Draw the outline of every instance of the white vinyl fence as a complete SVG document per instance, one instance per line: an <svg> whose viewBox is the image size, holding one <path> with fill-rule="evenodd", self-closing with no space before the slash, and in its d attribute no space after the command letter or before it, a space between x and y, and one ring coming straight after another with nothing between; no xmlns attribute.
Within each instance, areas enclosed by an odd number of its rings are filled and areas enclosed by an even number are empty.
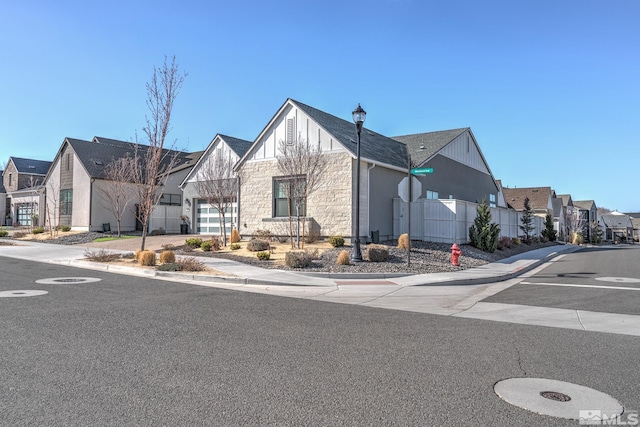
<svg viewBox="0 0 640 427"><path fill-rule="evenodd" d="M468 243L469 237L469 229L473 224L476 217L478 204L454 199L441 199L437 200L425 199L419 199L418 201L411 203L411 239L433 242L455 243L462 244ZM523 234L520 229L522 214L511 209L501 208L490 208L493 222L500 225L500 236L518 237ZM393 201L393 233L395 238L408 231L408 218L407 203L396 197ZM532 225L534 229L531 234L538 237L544 228L544 219L534 215Z"/></svg>
<svg viewBox="0 0 640 427"><path fill-rule="evenodd" d="M182 214L182 206L158 205L154 209L149 220L149 231L157 230L161 228L165 230L169 234L175 234L180 233L180 225L182 222L180 218Z"/></svg>

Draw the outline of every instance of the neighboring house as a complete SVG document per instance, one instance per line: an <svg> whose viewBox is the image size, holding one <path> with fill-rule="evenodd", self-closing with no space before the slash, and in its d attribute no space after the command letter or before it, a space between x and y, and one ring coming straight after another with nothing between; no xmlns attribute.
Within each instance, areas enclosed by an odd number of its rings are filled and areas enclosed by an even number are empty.
<svg viewBox="0 0 640 427"><path fill-rule="evenodd" d="M7 214L6 205L6 191L4 187L3 180L0 180L0 225L6 225L5 221L6 221ZM3 174L3 170L0 170L0 176L4 175Z"/></svg>
<svg viewBox="0 0 640 427"><path fill-rule="evenodd" d="M564 213L561 219L563 223L563 227L559 230L559 239L567 241L570 237L569 223L572 219L574 214L574 209L572 197L568 193L563 195L557 195L556 198L562 200L563 211ZM555 207L554 209L554 215L555 213Z"/></svg>
<svg viewBox="0 0 640 427"><path fill-rule="evenodd" d="M504 194L501 180L497 180L494 182L496 182L498 190L498 199L497 206L500 207L505 208L508 206L506 202Z"/></svg>
<svg viewBox="0 0 640 427"><path fill-rule="evenodd" d="M434 173L419 178L422 184L423 196L428 199L454 199L480 203L484 200L491 207L499 207L499 188L470 128L457 129L391 137L395 140L407 145L411 158L413 168L433 168Z"/></svg>
<svg viewBox="0 0 640 427"><path fill-rule="evenodd" d="M631 217L631 219L633 227L633 237L635 241L640 241L640 212L633 212L631 213L627 213L625 214Z"/></svg>
<svg viewBox="0 0 640 427"><path fill-rule="evenodd" d="M268 229L274 233L287 235L288 205L285 189L288 178L279 171L276 158L279 154L278 144L282 141L288 145L303 142L319 146L328 159L328 167L317 188L306 200L306 218L321 236L340 235L353 238L355 234L357 134L355 124L291 99L287 99L236 165L236 169L241 175L240 213L240 234L255 234L257 230ZM361 133L360 216L360 238L366 238L374 230L379 232L380 239L391 238L393 231L393 198L397 197L399 183L407 174L407 148L404 144L363 127Z"/></svg>
<svg viewBox="0 0 640 427"><path fill-rule="evenodd" d="M548 187L533 187L531 188L503 188L506 203L513 209L519 212L523 212L525 199L529 198L529 203L534 215L545 218L547 214L554 214L553 200L556 196L555 191Z"/></svg>
<svg viewBox="0 0 640 427"><path fill-rule="evenodd" d="M244 156L251 146L252 142L224 135L217 134L213 139L198 161L180 183L180 187L183 192L184 198L183 214L192 225L192 232L200 234L221 234L221 223L219 213L215 206L210 205L198 191L197 181L209 178L216 177L214 170L216 165L223 161L228 161L233 167L243 155ZM238 226L239 211L238 200L238 195L236 194L228 212L225 213L225 223L228 235L230 235L231 229Z"/></svg>
<svg viewBox="0 0 640 427"><path fill-rule="evenodd" d="M100 137L94 137L92 141L88 141L70 138L65 138L57 153L46 177L44 188L46 195L47 221L53 225L67 225L77 230L88 231L106 231L116 226L116 218L109 208L103 192L109 191L109 183L105 175L105 167L111 160L132 155L137 144ZM179 232L180 215L182 208L182 195L177 185L187 173L189 163L194 164L196 160L191 153L178 153L178 163L174 169L179 176L174 178L170 176L162 187L163 195L158 206L151 219L149 229L151 230L162 227L168 232ZM135 218L135 206L137 201L134 195L134 185L131 184L131 202L124 214L121 224L121 231L130 231L140 227ZM171 213L171 230L164 227L167 223L166 213L157 213L162 206L176 206ZM146 150L149 146L137 145L137 149ZM176 152L168 152L172 155Z"/></svg>
<svg viewBox="0 0 640 427"><path fill-rule="evenodd" d="M566 235L566 214L563 199L556 197L552 199L554 229L557 233L558 240L564 240Z"/></svg>
<svg viewBox="0 0 640 427"><path fill-rule="evenodd" d="M608 241L618 242L625 241L629 241L633 239L634 228L632 220L630 216L617 212L612 212L612 213L600 215L598 221L600 226L604 231L604 239Z"/></svg>
<svg viewBox="0 0 640 427"><path fill-rule="evenodd" d="M14 157L10 157L3 173L3 185L6 192L5 203L5 223L11 223L14 225L31 226L40 224L44 211L44 204L41 198L42 194L42 184L52 162L39 160Z"/></svg>
<svg viewBox="0 0 640 427"><path fill-rule="evenodd" d="M573 201L574 209L574 214L579 218L582 225L582 234L585 242L591 241L594 234L595 228L598 224L597 206L593 200L587 200L583 201Z"/></svg>

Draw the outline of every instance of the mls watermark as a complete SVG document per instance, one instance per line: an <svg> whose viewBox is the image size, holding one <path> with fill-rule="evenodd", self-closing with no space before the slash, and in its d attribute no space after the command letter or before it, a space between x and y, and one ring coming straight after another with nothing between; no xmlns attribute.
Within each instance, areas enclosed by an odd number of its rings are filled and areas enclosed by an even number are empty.
<svg viewBox="0 0 640 427"><path fill-rule="evenodd" d="M635 426L640 424L640 417L637 411L629 411L622 414L607 414L600 410L579 410L579 425L602 425Z"/></svg>

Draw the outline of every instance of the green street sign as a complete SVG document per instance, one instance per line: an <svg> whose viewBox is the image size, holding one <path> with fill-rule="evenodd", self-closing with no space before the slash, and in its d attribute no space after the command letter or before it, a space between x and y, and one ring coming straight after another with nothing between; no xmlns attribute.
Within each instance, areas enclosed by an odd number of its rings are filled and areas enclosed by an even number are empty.
<svg viewBox="0 0 640 427"><path fill-rule="evenodd" d="M422 175L431 174L435 171L434 170L433 168L413 168L415 169L411 169L411 174L414 175Z"/></svg>

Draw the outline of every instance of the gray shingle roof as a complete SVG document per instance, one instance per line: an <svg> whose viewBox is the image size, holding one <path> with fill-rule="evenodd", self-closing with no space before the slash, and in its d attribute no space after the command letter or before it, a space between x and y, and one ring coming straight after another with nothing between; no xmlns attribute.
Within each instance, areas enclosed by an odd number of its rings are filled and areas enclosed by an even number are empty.
<svg viewBox="0 0 640 427"><path fill-rule="evenodd" d="M407 149L405 144L382 135L363 127L361 134L361 157L377 162L394 166L401 168L406 169L407 165ZM355 155L357 154L357 134L355 124L332 115L297 101L290 99L294 104L307 114L323 128L333 136L348 150Z"/></svg>
<svg viewBox="0 0 640 427"><path fill-rule="evenodd" d="M104 174L105 166L112 160L133 154L137 145L139 150L146 150L149 146L101 137L94 137L93 141L87 141L70 138L66 139L89 174L93 178L105 178ZM189 157L191 153L178 153L178 168L188 162L192 164L196 163ZM163 150L166 151L176 152L171 150Z"/></svg>
<svg viewBox="0 0 640 427"><path fill-rule="evenodd" d="M463 128L424 133L391 137L396 140L408 146L413 161L416 166L421 166L426 160L430 158L452 141L464 132L471 128Z"/></svg>
<svg viewBox="0 0 640 427"><path fill-rule="evenodd" d="M586 200L582 201L573 201L574 208L575 207L585 210L589 210L593 208L595 206L595 202L592 200Z"/></svg>
<svg viewBox="0 0 640 427"><path fill-rule="evenodd" d="M624 215L608 214L604 214L599 217L605 225L610 228L621 228L632 227L631 217Z"/></svg>
<svg viewBox="0 0 640 427"><path fill-rule="evenodd" d="M10 157L18 172L22 174L41 175L46 175L52 163L51 161L46 161L14 157Z"/></svg>
<svg viewBox="0 0 640 427"><path fill-rule="evenodd" d="M233 137L225 135L219 134L220 138L224 140L235 153L237 155L241 158L245 155L253 143L253 142Z"/></svg>

